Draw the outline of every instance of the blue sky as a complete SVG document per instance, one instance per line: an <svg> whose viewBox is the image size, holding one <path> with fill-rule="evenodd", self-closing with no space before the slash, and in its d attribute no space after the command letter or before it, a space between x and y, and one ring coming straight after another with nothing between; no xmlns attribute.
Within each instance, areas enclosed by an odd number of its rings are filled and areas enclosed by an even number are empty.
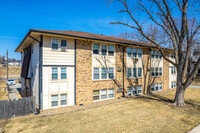
<svg viewBox="0 0 200 133"><path fill-rule="evenodd" d="M66 30L81 31L100 34L102 33L105 35L118 34L124 32L126 29L126 27L114 25L109 24L109 22L114 21L116 17L116 12L118 7L114 6L110 6L108 7L104 0L43 0L0 0L0 21L0 55L5 55L8 48L9 52L9 58L15 58L20 59L20 54L14 52L14 51L29 29L41 29L62 30Z"/></svg>

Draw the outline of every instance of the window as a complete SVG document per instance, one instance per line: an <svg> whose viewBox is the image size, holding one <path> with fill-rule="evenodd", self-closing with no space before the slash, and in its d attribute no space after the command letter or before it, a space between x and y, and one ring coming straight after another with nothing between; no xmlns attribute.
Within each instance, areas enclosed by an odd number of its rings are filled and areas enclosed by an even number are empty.
<svg viewBox="0 0 200 133"><path fill-rule="evenodd" d="M99 44L93 44L93 54L99 54Z"/></svg>
<svg viewBox="0 0 200 133"><path fill-rule="evenodd" d="M155 55L158 60L159 53L157 52L159 51L155 51Z"/></svg>
<svg viewBox="0 0 200 133"><path fill-rule="evenodd" d="M162 76L162 68L159 68L159 76Z"/></svg>
<svg viewBox="0 0 200 133"><path fill-rule="evenodd" d="M142 77L142 68L138 68L138 77Z"/></svg>
<svg viewBox="0 0 200 133"><path fill-rule="evenodd" d="M108 54L109 56L113 56L114 54L114 46L110 45L109 44L108 50Z"/></svg>
<svg viewBox="0 0 200 133"><path fill-rule="evenodd" d="M94 80L95 79L99 79L99 68L94 68L93 75Z"/></svg>
<svg viewBox="0 0 200 133"><path fill-rule="evenodd" d="M114 79L114 68L109 68L109 79Z"/></svg>
<svg viewBox="0 0 200 133"><path fill-rule="evenodd" d="M67 77L66 68L61 68L61 79L66 79Z"/></svg>
<svg viewBox="0 0 200 133"><path fill-rule="evenodd" d="M176 86L176 82L175 81L171 81L171 88L175 88Z"/></svg>
<svg viewBox="0 0 200 133"><path fill-rule="evenodd" d="M127 96L131 96L131 91L132 93L131 88L132 87L128 87L127 90Z"/></svg>
<svg viewBox="0 0 200 133"><path fill-rule="evenodd" d="M58 95L51 95L51 107L55 107L58 106Z"/></svg>
<svg viewBox="0 0 200 133"><path fill-rule="evenodd" d="M107 79L107 69L105 68L101 68L101 79Z"/></svg>
<svg viewBox="0 0 200 133"><path fill-rule="evenodd" d="M155 51L151 50L151 58L154 58L154 52Z"/></svg>
<svg viewBox="0 0 200 133"><path fill-rule="evenodd" d="M57 68L52 68L52 80L54 80L58 79L58 73Z"/></svg>
<svg viewBox="0 0 200 133"><path fill-rule="evenodd" d="M135 85L133 88L133 95L137 95L137 90Z"/></svg>
<svg viewBox="0 0 200 133"><path fill-rule="evenodd" d="M171 67L171 74L176 74L176 69L173 65L173 67Z"/></svg>
<svg viewBox="0 0 200 133"><path fill-rule="evenodd" d="M136 58L137 56L137 49L133 49L133 57Z"/></svg>
<svg viewBox="0 0 200 133"><path fill-rule="evenodd" d="M134 86L132 87L127 87L127 96L136 95L143 93L142 92L142 86Z"/></svg>
<svg viewBox="0 0 200 133"><path fill-rule="evenodd" d="M127 56L130 57L131 57L131 48L127 48Z"/></svg>
<svg viewBox="0 0 200 133"><path fill-rule="evenodd" d="M52 39L52 49L54 50L58 50L58 44L59 46L58 41L59 43L58 39Z"/></svg>
<svg viewBox="0 0 200 133"><path fill-rule="evenodd" d="M131 68L127 68L127 78L130 78L131 76Z"/></svg>
<svg viewBox="0 0 200 133"><path fill-rule="evenodd" d="M136 78L137 74L137 68L133 68L133 77Z"/></svg>
<svg viewBox="0 0 200 133"><path fill-rule="evenodd" d="M100 99L99 94L100 96L99 90L93 90L93 101L99 100Z"/></svg>
<svg viewBox="0 0 200 133"><path fill-rule="evenodd" d="M159 90L162 90L162 83L160 83L159 86Z"/></svg>
<svg viewBox="0 0 200 133"><path fill-rule="evenodd" d="M108 99L114 98L114 88L110 89L106 89L100 90L93 90L93 101L103 100Z"/></svg>
<svg viewBox="0 0 200 133"><path fill-rule="evenodd" d="M103 55L107 55L107 45L101 45L101 54Z"/></svg>
<svg viewBox="0 0 200 133"><path fill-rule="evenodd" d="M151 87L151 91L161 91L163 87L163 83L154 83L156 84L152 84Z"/></svg>
<svg viewBox="0 0 200 133"><path fill-rule="evenodd" d="M107 99L107 90L105 89L106 90L101 90L101 99Z"/></svg>
<svg viewBox="0 0 200 133"><path fill-rule="evenodd" d="M171 53L171 58L174 59L175 59L175 54L173 53Z"/></svg>
<svg viewBox="0 0 200 133"><path fill-rule="evenodd" d="M138 58L142 58L142 50L140 49L138 49Z"/></svg>
<svg viewBox="0 0 200 133"><path fill-rule="evenodd" d="M108 98L114 98L114 89L108 89Z"/></svg>
<svg viewBox="0 0 200 133"><path fill-rule="evenodd" d="M162 67L158 68L151 68L151 76L162 76Z"/></svg>
<svg viewBox="0 0 200 133"><path fill-rule="evenodd" d="M159 51L159 57L161 60L162 56L162 55Z"/></svg>
<svg viewBox="0 0 200 133"><path fill-rule="evenodd" d="M67 94L61 94L60 97L60 105L62 106L67 105Z"/></svg>
<svg viewBox="0 0 200 133"><path fill-rule="evenodd" d="M66 47L67 49L67 40L61 39L61 47Z"/></svg>
<svg viewBox="0 0 200 133"><path fill-rule="evenodd" d="M139 94L143 93L142 92L142 86L139 86L137 87L138 93Z"/></svg>

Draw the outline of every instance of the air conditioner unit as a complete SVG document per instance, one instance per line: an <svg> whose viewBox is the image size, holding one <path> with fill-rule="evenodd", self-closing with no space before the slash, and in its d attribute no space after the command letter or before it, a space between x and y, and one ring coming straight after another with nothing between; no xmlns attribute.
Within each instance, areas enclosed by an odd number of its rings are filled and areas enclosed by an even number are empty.
<svg viewBox="0 0 200 133"><path fill-rule="evenodd" d="M137 77L134 81L134 83L138 83L138 79Z"/></svg>
<svg viewBox="0 0 200 133"><path fill-rule="evenodd" d="M138 58L133 58L133 63L137 63L138 62Z"/></svg>
<svg viewBox="0 0 200 133"><path fill-rule="evenodd" d="M67 47L61 47L61 51L64 52L67 50Z"/></svg>

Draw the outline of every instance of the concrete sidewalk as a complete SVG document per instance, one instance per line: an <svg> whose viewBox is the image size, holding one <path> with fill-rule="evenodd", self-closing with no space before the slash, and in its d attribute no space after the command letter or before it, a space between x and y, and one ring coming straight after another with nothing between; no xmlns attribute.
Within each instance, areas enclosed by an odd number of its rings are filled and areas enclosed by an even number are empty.
<svg viewBox="0 0 200 133"><path fill-rule="evenodd" d="M200 88L200 85L191 85L187 88Z"/></svg>
<svg viewBox="0 0 200 133"><path fill-rule="evenodd" d="M193 129L187 133L200 133L200 125L199 125Z"/></svg>
<svg viewBox="0 0 200 133"><path fill-rule="evenodd" d="M21 88L21 85L20 84L16 84L16 85L9 86L8 91L8 96L9 100L11 100L18 99L17 94L18 91L17 88Z"/></svg>

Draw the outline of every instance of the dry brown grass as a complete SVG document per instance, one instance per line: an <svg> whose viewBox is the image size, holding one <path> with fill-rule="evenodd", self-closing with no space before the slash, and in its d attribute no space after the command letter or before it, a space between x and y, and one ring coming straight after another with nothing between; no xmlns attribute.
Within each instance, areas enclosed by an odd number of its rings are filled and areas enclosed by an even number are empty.
<svg viewBox="0 0 200 133"><path fill-rule="evenodd" d="M192 85L200 85L200 77L199 77L195 79L192 83Z"/></svg>
<svg viewBox="0 0 200 133"><path fill-rule="evenodd" d="M6 81L4 80L5 81L0 80L0 100L8 100L8 98L6 90Z"/></svg>
<svg viewBox="0 0 200 133"><path fill-rule="evenodd" d="M82 132L129 132L140 133L138 132L149 133L153 132L155 133L186 132L193 128L200 123L200 89L187 89L185 97L187 105L181 108L173 106L172 101L174 97L175 92L162 93L151 96L142 96L135 99L134 98L121 103L117 103L110 105L78 111L60 115L52 116L45 117L32 115L28 116L11 119L5 127L5 131L10 133L21 132Z"/></svg>
<svg viewBox="0 0 200 133"><path fill-rule="evenodd" d="M21 73L21 66L9 66L9 75L20 75ZM0 66L0 75L5 75L5 79L6 77L7 71L6 67Z"/></svg>

